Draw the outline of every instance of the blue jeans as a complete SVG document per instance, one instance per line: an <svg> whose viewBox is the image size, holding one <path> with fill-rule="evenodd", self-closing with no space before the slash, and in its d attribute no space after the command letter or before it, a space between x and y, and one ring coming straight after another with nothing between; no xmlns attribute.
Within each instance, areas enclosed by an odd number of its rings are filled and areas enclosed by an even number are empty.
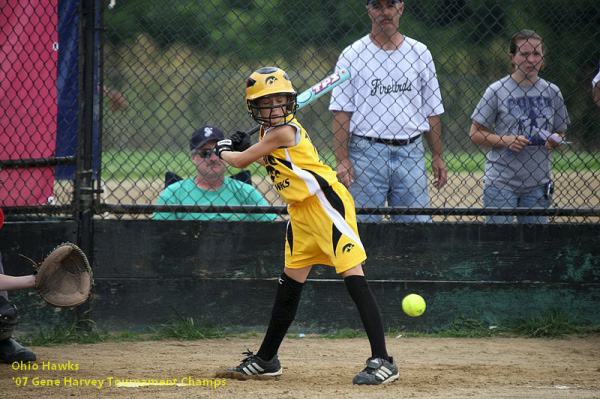
<svg viewBox="0 0 600 399"><path fill-rule="evenodd" d="M403 146L392 146L367 140L356 136L351 136L349 147L349 157L354 169L354 181L351 186L350 191L357 207L380 207L389 206L425 208L429 206L429 198L427 176L422 138L417 139L414 143ZM391 218L393 222L432 222L429 215L396 215ZM380 222L382 219L380 215L357 215L357 220L361 222Z"/></svg>
<svg viewBox="0 0 600 399"><path fill-rule="evenodd" d="M484 203L484 207L492 207L515 208L515 207L530 208L536 207L541 208L548 208L551 204L551 198L547 199L544 196L544 191L543 187L537 188L530 192L524 193L518 193L506 188L501 189L492 185L486 184L484 187L483 199ZM547 223L547 217L543 216L517 216L517 223L530 224L538 223L543 224ZM486 216L486 223L490 223L509 224L514 222L514 216Z"/></svg>

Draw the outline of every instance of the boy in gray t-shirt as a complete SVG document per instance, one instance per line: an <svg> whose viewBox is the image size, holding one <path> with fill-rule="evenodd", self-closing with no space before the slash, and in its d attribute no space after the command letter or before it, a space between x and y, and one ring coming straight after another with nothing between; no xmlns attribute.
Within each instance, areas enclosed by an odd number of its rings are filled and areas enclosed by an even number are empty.
<svg viewBox="0 0 600 399"><path fill-rule="evenodd" d="M543 63L543 45L540 37L532 31L520 31L511 42L511 60L515 69L513 73L490 85L472 115L471 139L476 144L491 148L487 155L484 182L484 207L541 207L548 208L551 203L551 151L564 143L564 132L570 122L561 92L557 86L539 77L538 72ZM519 223L546 223L547 217L518 217ZM495 216L486 218L486 222L503 223L511 223L514 217Z"/></svg>

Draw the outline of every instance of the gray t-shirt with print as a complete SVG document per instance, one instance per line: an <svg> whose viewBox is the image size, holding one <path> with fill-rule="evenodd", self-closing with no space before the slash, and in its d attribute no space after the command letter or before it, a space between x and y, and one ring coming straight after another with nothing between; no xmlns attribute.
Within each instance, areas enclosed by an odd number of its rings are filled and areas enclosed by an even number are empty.
<svg viewBox="0 0 600 399"><path fill-rule="evenodd" d="M565 131L570 122L562 94L557 86L543 79L539 78L533 86L518 85L510 76L506 76L488 87L483 97L479 102L472 115L472 119L497 135L522 135L530 139L530 144L518 153L513 153L507 148L492 148L488 151L484 180L486 184L519 192L528 192L547 183L551 177L551 152L544 148L545 139L540 138L540 130L555 133Z"/></svg>

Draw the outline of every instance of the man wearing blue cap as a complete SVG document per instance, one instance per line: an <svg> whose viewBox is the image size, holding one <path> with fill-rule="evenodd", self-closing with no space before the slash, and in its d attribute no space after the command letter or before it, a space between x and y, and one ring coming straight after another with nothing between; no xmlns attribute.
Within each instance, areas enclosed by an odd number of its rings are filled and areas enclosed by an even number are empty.
<svg viewBox="0 0 600 399"><path fill-rule="evenodd" d="M436 72L431 53L425 45L399 32L400 19L404 11L404 2L397 0L368 0L366 9L372 23L371 32L346 48L339 58L335 69L348 68L352 78L333 90L329 109L334 113L333 130L338 179L349 188L357 207L382 207L386 206L422 208L429 207L428 181L424 156L423 137L427 142L432 154L433 186L440 190L446 182L447 171L442 152L440 115L444 112ZM430 222L430 216L392 215L392 222ZM357 220L371 222L381 221L381 216L371 215L360 215Z"/></svg>
<svg viewBox="0 0 600 399"><path fill-rule="evenodd" d="M190 157L196 167L197 175L193 178L184 179L168 185L158 199L157 204L188 205L250 205L269 206L267 202L257 190L250 185L225 176L225 164L213 151L217 141L224 139L224 134L218 127L206 125L194 132L190 139ZM259 221L270 221L276 218L275 214L215 213L154 213L153 220L236 220Z"/></svg>

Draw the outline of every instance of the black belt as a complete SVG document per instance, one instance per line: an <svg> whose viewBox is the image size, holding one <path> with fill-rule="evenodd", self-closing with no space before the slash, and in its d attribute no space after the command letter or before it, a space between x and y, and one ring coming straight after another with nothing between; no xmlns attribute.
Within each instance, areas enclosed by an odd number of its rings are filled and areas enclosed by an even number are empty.
<svg viewBox="0 0 600 399"><path fill-rule="evenodd" d="M384 139L365 136L356 136L365 139L372 142L375 142L387 145L396 146L406 146L406 145L414 143L415 141L421 137L421 135L417 135L409 139L402 140L392 139Z"/></svg>

